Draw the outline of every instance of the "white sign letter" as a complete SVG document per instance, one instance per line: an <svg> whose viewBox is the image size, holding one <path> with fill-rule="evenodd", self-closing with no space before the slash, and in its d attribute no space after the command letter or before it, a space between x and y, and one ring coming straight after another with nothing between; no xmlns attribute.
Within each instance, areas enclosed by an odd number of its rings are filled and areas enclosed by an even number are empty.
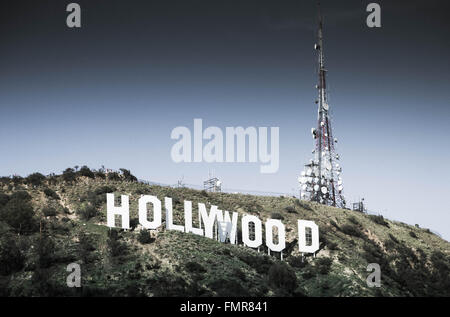
<svg viewBox="0 0 450 317"><path fill-rule="evenodd" d="M115 226L115 215L120 215L122 222L122 229L130 229L129 220L129 197L126 195L121 195L121 201L122 207L115 207L115 201L114 194L110 193L107 193L107 226L111 228Z"/></svg>
<svg viewBox="0 0 450 317"><path fill-rule="evenodd" d="M203 229L199 228L193 228L192 225L192 202L190 201L185 200L184 203L185 223L185 229L186 233L187 233L191 232L197 235L203 236Z"/></svg>
<svg viewBox="0 0 450 317"><path fill-rule="evenodd" d="M161 202L156 196L144 195L139 200L139 221L142 226L147 229L157 229L161 224L161 212L162 214L161 206ZM148 213L147 204L152 202L153 206L153 221L148 221Z"/></svg>
<svg viewBox="0 0 450 317"><path fill-rule="evenodd" d="M298 221L299 243L299 251L303 253L312 253L316 252L319 248L319 232L318 227L313 221L299 220ZM306 227L310 228L311 230L311 244L310 246L306 245Z"/></svg>
<svg viewBox="0 0 450 317"><path fill-rule="evenodd" d="M275 252L281 252L285 247L285 227L280 220L274 219L268 219L265 224L266 230L266 244L269 249ZM273 227L277 227L278 235L278 243L276 246L273 242Z"/></svg>
<svg viewBox="0 0 450 317"><path fill-rule="evenodd" d="M262 225L261 221L258 217L251 215L247 215L242 218L241 223L242 221L242 239L245 245L249 246L247 247L255 248L259 247L262 243ZM255 226L255 235L254 240L250 240L249 223L253 222Z"/></svg>
<svg viewBox="0 0 450 317"><path fill-rule="evenodd" d="M174 230L184 232L184 227L179 225L174 225L173 222L173 215L172 202L172 198L165 197L166 218L165 220L166 222L166 229L169 230Z"/></svg>

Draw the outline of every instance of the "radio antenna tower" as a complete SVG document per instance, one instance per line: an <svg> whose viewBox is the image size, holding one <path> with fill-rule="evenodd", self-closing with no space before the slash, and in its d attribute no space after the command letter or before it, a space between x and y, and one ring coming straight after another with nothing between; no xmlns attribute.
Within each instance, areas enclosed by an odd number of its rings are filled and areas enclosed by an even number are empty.
<svg viewBox="0 0 450 317"><path fill-rule="evenodd" d="M342 208L346 208L346 202L343 195L343 185L341 175L342 169L339 163L339 156L336 151L335 146L337 139L333 137L331 125L326 83L326 70L324 64L323 33L323 21L320 8L320 3L318 0L318 16L319 20L318 37L318 42L314 47L318 54L318 85L315 86L318 90L318 99L315 101L318 106L318 119L317 128L312 128L311 132L315 142L315 147L313 151L314 157L301 173L299 178L300 186L301 199L318 202L322 204Z"/></svg>

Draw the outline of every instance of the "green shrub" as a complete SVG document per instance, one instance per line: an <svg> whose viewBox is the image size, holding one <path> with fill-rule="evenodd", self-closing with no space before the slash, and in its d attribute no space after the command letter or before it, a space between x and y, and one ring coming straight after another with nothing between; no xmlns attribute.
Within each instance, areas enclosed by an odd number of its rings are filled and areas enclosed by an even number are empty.
<svg viewBox="0 0 450 317"><path fill-rule="evenodd" d="M9 195L2 193L0 193L0 208L5 205L6 205L10 198Z"/></svg>
<svg viewBox="0 0 450 317"><path fill-rule="evenodd" d="M42 209L42 213L47 217L52 216L56 216L57 212L57 210L52 206L47 206Z"/></svg>
<svg viewBox="0 0 450 317"><path fill-rule="evenodd" d="M291 256L288 258L288 262L290 266L297 268L304 268L308 263L304 257L303 261L301 256Z"/></svg>
<svg viewBox="0 0 450 317"><path fill-rule="evenodd" d="M312 269L307 269L306 271L302 273L302 278L306 280L310 279L315 276L316 276L316 275Z"/></svg>
<svg viewBox="0 0 450 317"><path fill-rule="evenodd" d="M0 220L4 221L12 227L19 233L26 233L26 234L34 232L37 230L37 222L34 216L34 211L29 201L15 197L10 199L6 205L0 209Z"/></svg>
<svg viewBox="0 0 450 317"><path fill-rule="evenodd" d="M90 203L83 203L81 207L78 209L78 213L81 217L82 219L87 220L88 220L96 216L97 214L97 209Z"/></svg>
<svg viewBox="0 0 450 317"><path fill-rule="evenodd" d="M6 185L10 184L11 180L11 179L12 178L8 177L2 176L4 177L0 177L0 184L5 185Z"/></svg>
<svg viewBox="0 0 450 317"><path fill-rule="evenodd" d="M340 228L337 223L333 220L330 220L330 224L336 228L336 229L340 230Z"/></svg>
<svg viewBox="0 0 450 317"><path fill-rule="evenodd" d="M272 213L271 216L272 219L275 219L284 220L284 217L279 213Z"/></svg>
<svg viewBox="0 0 450 317"><path fill-rule="evenodd" d="M297 205L302 208L306 210L313 211L313 209L306 203L297 199L296 202Z"/></svg>
<svg viewBox="0 0 450 317"><path fill-rule="evenodd" d="M220 278L213 281L207 285L210 288L220 297L246 297L250 296L250 292L240 284L242 282L235 279L228 279Z"/></svg>
<svg viewBox="0 0 450 317"><path fill-rule="evenodd" d="M247 252L239 254L239 259L254 269L260 274L267 274L268 271L273 263L272 259L269 256L265 255L254 255L251 253Z"/></svg>
<svg viewBox="0 0 450 317"><path fill-rule="evenodd" d="M319 273L325 275L326 275L330 272L332 264L332 259L327 257L324 257L317 259L315 264Z"/></svg>
<svg viewBox="0 0 450 317"><path fill-rule="evenodd" d="M119 174L116 172L111 172L107 174L107 176L108 180L113 181L119 181L121 179Z"/></svg>
<svg viewBox="0 0 450 317"><path fill-rule="evenodd" d="M63 171L62 177L64 182L69 183L73 183L75 181L76 177L75 170L72 168L67 168L67 169Z"/></svg>
<svg viewBox="0 0 450 317"><path fill-rule="evenodd" d="M110 193L114 189L116 188L108 186L104 186L99 188L94 191L88 191L81 196L80 199L81 202L86 202L98 209L102 204L106 203L106 193Z"/></svg>
<svg viewBox="0 0 450 317"><path fill-rule="evenodd" d="M416 232L410 231L409 234L411 237L416 239L419 237L414 233Z"/></svg>
<svg viewBox="0 0 450 317"><path fill-rule="evenodd" d="M334 242L328 242L327 245L328 249L333 250L339 250L338 244Z"/></svg>
<svg viewBox="0 0 450 317"><path fill-rule="evenodd" d="M5 236L0 241L0 275L8 275L15 272L19 271L23 268L24 264L25 258L22 254L21 251L14 238L9 236Z"/></svg>
<svg viewBox="0 0 450 317"><path fill-rule="evenodd" d="M12 184L13 182L14 186L17 186L24 183L24 179L21 176L15 175L12 178Z"/></svg>
<svg viewBox="0 0 450 317"><path fill-rule="evenodd" d="M94 173L86 166L82 166L79 171L79 175L94 179L95 177Z"/></svg>
<svg viewBox="0 0 450 317"><path fill-rule="evenodd" d="M85 263L90 263L94 261L95 260L95 256L93 252L96 250L94 239L93 237L89 235L82 231L79 235L79 245L78 252L80 257L84 264Z"/></svg>
<svg viewBox="0 0 450 317"><path fill-rule="evenodd" d="M234 268L232 272L232 275L236 277L237 278L242 281L246 281L247 279L246 274L239 268Z"/></svg>
<svg viewBox="0 0 450 317"><path fill-rule="evenodd" d="M49 268L54 261L55 257L55 244L51 238L45 235L44 235L40 238L38 238L37 242L37 246L36 250L38 258L37 264L38 268Z"/></svg>
<svg viewBox="0 0 450 317"><path fill-rule="evenodd" d="M369 215L369 219L376 223L380 225L385 226L389 228L389 224L385 221L383 216L381 215Z"/></svg>
<svg viewBox="0 0 450 317"><path fill-rule="evenodd" d="M116 191L116 187L112 186L105 185L96 189L94 192L97 195L104 195L108 193L114 193Z"/></svg>
<svg viewBox="0 0 450 317"><path fill-rule="evenodd" d="M111 229L108 234L108 236L107 245L111 256L114 257L124 256L127 255L128 251L127 246L123 243L120 240L119 230L117 229Z"/></svg>
<svg viewBox="0 0 450 317"><path fill-rule="evenodd" d="M398 239L390 233L389 232L389 236L392 241L396 243L400 243Z"/></svg>
<svg viewBox="0 0 450 317"><path fill-rule="evenodd" d="M350 216L348 219L350 222L356 225L360 225L359 224L358 220L353 216Z"/></svg>
<svg viewBox="0 0 450 317"><path fill-rule="evenodd" d="M25 180L26 183L31 185L34 186L38 186L42 184L43 180L45 180L45 176L40 173L32 173L34 174L30 174Z"/></svg>
<svg viewBox="0 0 450 317"><path fill-rule="evenodd" d="M197 262L194 262L190 261L185 264L185 268L186 268L188 272L193 273L204 273L207 271L202 265Z"/></svg>
<svg viewBox="0 0 450 317"><path fill-rule="evenodd" d="M381 264L382 261L383 263L383 253L379 246L372 243L365 243L363 246L364 253L363 256L369 264L370 263L377 263Z"/></svg>
<svg viewBox="0 0 450 317"><path fill-rule="evenodd" d="M53 198L57 200L61 199L60 198L58 194L53 190L49 188L45 188L44 190L44 194L48 197Z"/></svg>
<svg viewBox="0 0 450 317"><path fill-rule="evenodd" d="M120 172L121 171L123 176L126 181L135 182L137 181L137 178L133 175L131 174L130 170L124 169L125 168L120 168Z"/></svg>
<svg viewBox="0 0 450 317"><path fill-rule="evenodd" d="M94 173L96 178L105 179L106 179L106 177L105 173L104 173L101 171L97 171L95 172Z"/></svg>
<svg viewBox="0 0 450 317"><path fill-rule="evenodd" d="M341 231L346 234L351 236L358 237L362 237L362 233L358 227L354 225L346 224L341 227Z"/></svg>
<svg viewBox="0 0 450 317"><path fill-rule="evenodd" d="M290 206L286 206L284 209L286 212L291 213L297 213L297 212L294 207Z"/></svg>
<svg viewBox="0 0 450 317"><path fill-rule="evenodd" d="M131 218L129 222L131 232L132 231L136 230L135 229L139 224L139 219L137 218Z"/></svg>
<svg viewBox="0 0 450 317"><path fill-rule="evenodd" d="M10 202L12 200L18 200L23 202L27 202L31 201L32 198L28 192L24 191L20 190L22 191L17 191L11 194L10 198Z"/></svg>
<svg viewBox="0 0 450 317"><path fill-rule="evenodd" d="M275 287L286 291L289 293L293 292L297 287L297 278L295 273L292 268L288 266L285 262L277 262L272 265L269 270L268 275L269 283Z"/></svg>
<svg viewBox="0 0 450 317"><path fill-rule="evenodd" d="M138 237L138 241L142 244L148 244L154 241L156 239L151 238L150 234L151 233L147 230L144 229L140 231Z"/></svg>

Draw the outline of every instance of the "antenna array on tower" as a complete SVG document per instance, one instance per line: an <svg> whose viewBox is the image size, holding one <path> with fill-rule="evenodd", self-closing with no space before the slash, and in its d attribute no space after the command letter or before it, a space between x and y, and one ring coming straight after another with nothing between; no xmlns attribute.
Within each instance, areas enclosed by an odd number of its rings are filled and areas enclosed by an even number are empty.
<svg viewBox="0 0 450 317"><path fill-rule="evenodd" d="M318 118L317 127L311 130L312 136L315 141L315 147L312 152L314 157L305 167L298 179L300 185L301 199L306 200L315 201L323 204L342 208L346 208L346 202L343 195L343 184L341 176L342 168L338 162L340 158L336 151L337 138L333 138L330 117L330 106L327 99L326 80L326 70L324 66L323 33L323 23L319 5L319 19L318 42L314 47L318 54L318 71L319 83L315 86L318 90L318 98L315 103L318 104Z"/></svg>

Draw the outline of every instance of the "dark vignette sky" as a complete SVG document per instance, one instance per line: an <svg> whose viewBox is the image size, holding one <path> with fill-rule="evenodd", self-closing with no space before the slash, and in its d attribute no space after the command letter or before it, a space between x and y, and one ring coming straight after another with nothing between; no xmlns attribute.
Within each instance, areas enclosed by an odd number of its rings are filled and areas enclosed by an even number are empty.
<svg viewBox="0 0 450 317"><path fill-rule="evenodd" d="M65 7L71 1L2 1L0 11L0 175L61 172L65 167L86 164L92 167L129 168L140 178L173 184L183 175L187 183L201 184L212 168L227 187L292 193L297 188L296 177L305 162L309 160L313 144L309 131L316 121L315 96L315 53L312 48L315 41L316 17L314 1L187 0L141 1L78 1L82 8L82 29L67 29ZM435 229L448 239L450 235L449 178L450 92L448 22L445 0L376 1L382 6L382 28L370 29L365 25L367 1L357 0L340 1L322 0L325 23L325 46L334 132L339 139L338 150L341 155L345 190L349 202L364 196L370 209L391 218ZM170 157L170 131L177 126L192 126L194 118L203 118L205 126L280 126L280 170L274 175L260 175L258 164L174 164Z"/></svg>

